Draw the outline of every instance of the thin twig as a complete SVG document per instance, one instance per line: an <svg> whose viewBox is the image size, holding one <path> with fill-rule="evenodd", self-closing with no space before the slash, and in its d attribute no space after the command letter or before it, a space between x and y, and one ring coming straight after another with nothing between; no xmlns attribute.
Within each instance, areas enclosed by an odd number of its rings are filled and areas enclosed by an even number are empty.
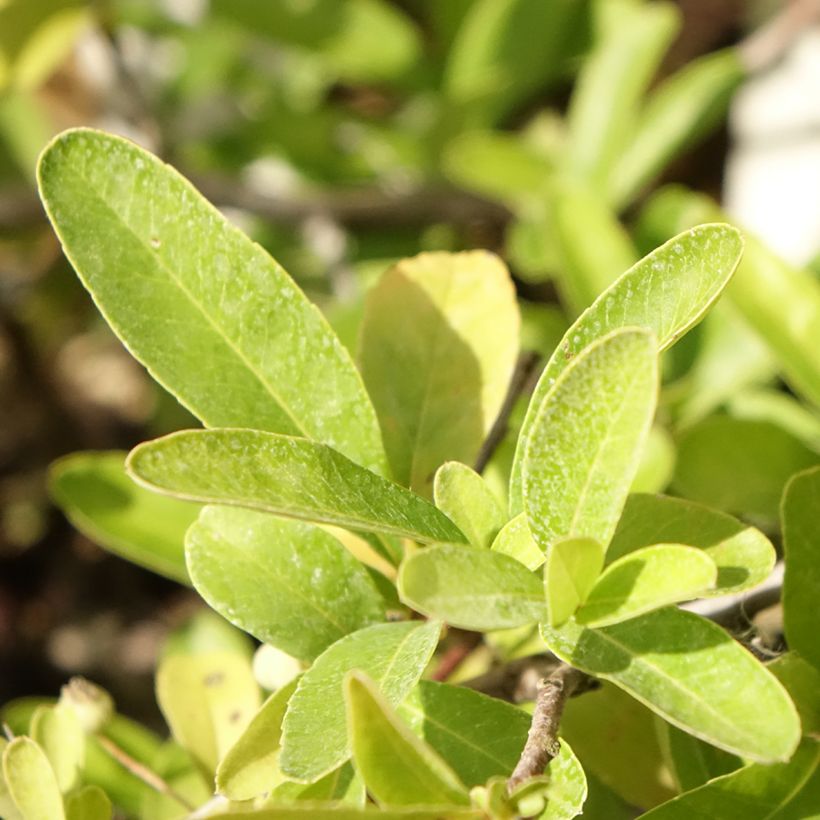
<svg viewBox="0 0 820 820"><path fill-rule="evenodd" d="M431 680L442 682L447 680L482 641L482 633L464 631L463 639L446 649L443 653L437 666L431 676Z"/></svg>
<svg viewBox="0 0 820 820"><path fill-rule="evenodd" d="M99 734L97 739L102 747L127 770L151 788L160 793L167 796L181 804L189 812L195 811L195 807L168 784L164 779L132 757L120 747L106 736Z"/></svg>
<svg viewBox="0 0 820 820"><path fill-rule="evenodd" d="M506 397L497 417L485 440L477 457L474 468L477 473L482 473L497 448L503 440L508 430L510 417L520 396L525 392L533 387L540 370L539 365L541 358L536 352L528 351L520 356L513 374Z"/></svg>
<svg viewBox="0 0 820 820"><path fill-rule="evenodd" d="M538 693L527 740L518 763L508 781L508 790L512 791L515 787L532 778L541 775L550 761L558 754L560 747L558 736L561 719L566 701L586 678L586 674L562 662L550 675L539 682Z"/></svg>

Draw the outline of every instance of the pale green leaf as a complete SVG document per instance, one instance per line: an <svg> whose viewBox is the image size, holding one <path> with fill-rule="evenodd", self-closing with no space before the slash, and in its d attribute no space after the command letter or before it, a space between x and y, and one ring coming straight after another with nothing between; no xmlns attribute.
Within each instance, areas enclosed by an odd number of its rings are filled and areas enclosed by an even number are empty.
<svg viewBox="0 0 820 820"><path fill-rule="evenodd" d="M630 488L631 493L643 492L648 493L654 493L661 492L667 487L673 476L676 457L676 450L672 437L666 428L656 424L652 426L648 435L637 472Z"/></svg>
<svg viewBox="0 0 820 820"><path fill-rule="evenodd" d="M606 546L611 539L637 469L642 448L653 418L658 392L657 343L648 330L619 329L595 342L578 355L557 380L552 390L546 395L531 428L523 464L523 497L531 534L545 552L555 541L570 537L589 537Z"/></svg>
<svg viewBox="0 0 820 820"><path fill-rule="evenodd" d="M65 251L105 318L133 355L147 367L153 376L208 426L243 426L314 438L328 444L359 463L380 472L385 468L384 455L375 413L351 359L319 311L274 260L224 218L181 175L149 153L124 139L89 129L77 129L58 136L43 153L38 170L40 194Z"/></svg>
<svg viewBox="0 0 820 820"><path fill-rule="evenodd" d="M762 532L724 513L681 499L659 495L633 494L628 499L607 554L608 560L613 561L638 549L660 543L677 543L700 548L713 560L718 569L716 588L703 593L704 597L734 593L756 586L767 578L773 569L776 558L774 547Z"/></svg>
<svg viewBox="0 0 820 820"><path fill-rule="evenodd" d="M366 802L366 790L361 778L349 761L310 785L290 780L284 781L271 792L268 802L272 805L298 801L335 801L358 807L364 806Z"/></svg>
<svg viewBox="0 0 820 820"><path fill-rule="evenodd" d="M506 524L499 532L492 544L491 550L513 557L529 569L535 571L545 562L545 555L535 542L530 531L525 513L520 513Z"/></svg>
<svg viewBox="0 0 820 820"><path fill-rule="evenodd" d="M66 797L65 805L66 820L110 820L113 810L111 802L107 794L99 787L95 785L88 785Z"/></svg>
<svg viewBox="0 0 820 820"><path fill-rule="evenodd" d="M791 395L774 387L748 387L744 390L736 393L727 401L727 410L732 417L761 421L768 421L793 435L811 449L820 452L820 414Z"/></svg>
<svg viewBox="0 0 820 820"><path fill-rule="evenodd" d="M785 635L789 648L798 652L805 659L820 670L820 645L818 641L817 607L820 600L820 528L817 523L820 510L820 466L794 476L787 485L783 498L781 513L785 555L785 572L783 586L783 614Z"/></svg>
<svg viewBox="0 0 820 820"><path fill-rule="evenodd" d="M126 473L124 467L126 452L73 453L51 465L48 491L75 527L104 548L126 559L180 582L189 583L183 548L185 531L197 518L199 506L159 496L140 487Z"/></svg>
<svg viewBox="0 0 820 820"><path fill-rule="evenodd" d="M790 762L763 765L754 764L718 778L680 796L642 816L646 820L749 820L806 820L816 817L820 803L820 743L805 739Z"/></svg>
<svg viewBox="0 0 820 820"><path fill-rule="evenodd" d="M278 765L282 723L288 702L298 684L298 677L270 695L239 737L222 758L216 771L216 788L218 792L235 801L249 800L271 790L282 778Z"/></svg>
<svg viewBox="0 0 820 820"><path fill-rule="evenodd" d="M505 512L481 476L469 467L458 462L447 462L440 467L436 473L434 481L434 499L437 507L449 517L469 539L471 544L478 547L489 547L507 520Z"/></svg>
<svg viewBox="0 0 820 820"><path fill-rule="evenodd" d="M368 295L360 336L360 358L363 375L381 423L387 454L395 480L430 498L434 473L447 460L473 463L506 395L518 352L520 319L511 278L502 260L486 251L456 253L426 253L401 262L389 269Z"/></svg>
<svg viewBox="0 0 820 820"><path fill-rule="evenodd" d="M676 544L658 544L631 552L610 564L597 580L576 615L578 623L593 627L602 627L620 622L666 605L692 599L715 587L718 570L714 562L702 549Z"/></svg>
<svg viewBox="0 0 820 820"><path fill-rule="evenodd" d="M55 706L41 706L34 713L30 728L30 736L45 752L54 771L61 792L66 793L77 785L81 769L84 763L86 739L84 730L75 710L69 706L60 704Z"/></svg>
<svg viewBox="0 0 820 820"><path fill-rule="evenodd" d="M383 600L362 564L332 535L310 524L275 517L269 514L235 508L207 506L189 530L186 539L186 559L193 584L209 605L242 630L300 659L311 660L339 638L362 627L384 620Z"/></svg>
<svg viewBox="0 0 820 820"><path fill-rule="evenodd" d="M570 538L557 541L548 550L544 577L548 616L547 621L554 626L559 626L575 613L579 606L585 602L603 568L605 551L601 544L589 538Z"/></svg>
<svg viewBox="0 0 820 820"><path fill-rule="evenodd" d="M469 805L470 801L466 787L438 754L409 730L381 695L370 679L361 673L352 672L345 678L345 697L347 708L348 730L354 762L370 793L380 805L390 806L411 805Z"/></svg>
<svg viewBox="0 0 820 820"><path fill-rule="evenodd" d="M252 810L241 810L241 817L250 820L335 820L365 820L370 817L379 820L483 820L484 816L479 810L456 806L423 807L400 807L385 809L373 807L355 808L341 802L324 802L306 801ZM216 814L210 815L211 820L229 820L237 816L235 812L224 814Z"/></svg>
<svg viewBox="0 0 820 820"><path fill-rule="evenodd" d="M516 560L498 552L471 549L452 545L440 545L417 551L402 563L398 578L398 588L402 601L417 611L443 620L455 626L478 631L509 628L538 622L545 616L544 592L540 579Z"/></svg>
<svg viewBox="0 0 820 820"><path fill-rule="evenodd" d="M794 706L780 683L746 650L718 626L692 613L670 606L610 627L589 630L571 620L559 630L542 623L542 634L550 649L563 660L593 675L613 682L673 724L718 747L755 761L772 762L788 759L800 739L800 725Z"/></svg>
<svg viewBox="0 0 820 820"><path fill-rule="evenodd" d="M2 766L0 764L0 816L7 820L24 820L16 806L11 795L2 770ZM9 742L4 737L0 736L0 760Z"/></svg>
<svg viewBox="0 0 820 820"><path fill-rule="evenodd" d="M8 744L3 753L3 773L7 787L17 809L25 820L64 820L65 816L62 798L56 776L45 753L40 746L28 737L17 737Z"/></svg>
<svg viewBox="0 0 820 820"><path fill-rule="evenodd" d="M251 430L195 430L176 433L138 446L129 455L126 468L139 482L155 491L193 500L246 507L288 517L413 538L422 541L467 541L455 525L427 501L363 468L329 447L309 440Z"/></svg>
<svg viewBox="0 0 820 820"><path fill-rule="evenodd" d="M810 450L791 434L769 422L737 419L726 416L712 416L684 432L678 440L678 456L673 485L677 493L698 502L707 503L731 513L770 523L777 520L781 496L786 482L795 473L820 463L820 455Z"/></svg>
<svg viewBox="0 0 820 820"><path fill-rule="evenodd" d="M643 326L656 333L659 351L668 348L701 319L726 286L740 259L743 243L739 233L728 225L704 225L675 237L640 261L611 285L569 329L542 373L529 405L517 446L510 487L511 512L516 513L522 511L521 488L522 464L534 422L544 400L562 372L578 353L595 340L620 327Z"/></svg>
<svg viewBox="0 0 820 820"><path fill-rule="evenodd" d="M386 699L395 707L419 680L437 645L441 626L437 621L424 623L412 622L380 624L366 628L343 638L320 655L302 678L289 704L283 725L282 748L280 767L286 775L299 782L314 782L346 761L351 754L347 731L342 683L345 676L350 670L359 670L369 675L378 685Z"/></svg>
<svg viewBox="0 0 820 820"><path fill-rule="evenodd" d="M214 772L223 756L240 737L258 709L260 700L259 688L253 677L249 660L229 650L191 654L176 653L166 657L161 661L157 672L156 689L158 703L176 741L201 763L207 771Z"/></svg>

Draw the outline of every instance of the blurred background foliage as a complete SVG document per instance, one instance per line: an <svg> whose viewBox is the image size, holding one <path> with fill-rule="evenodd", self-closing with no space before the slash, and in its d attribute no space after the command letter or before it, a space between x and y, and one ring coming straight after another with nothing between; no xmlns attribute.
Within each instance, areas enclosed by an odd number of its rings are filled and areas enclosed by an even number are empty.
<svg viewBox="0 0 820 820"><path fill-rule="evenodd" d="M192 424L192 419L154 384L111 335L65 261L35 195L35 157L50 137L68 126L91 125L131 137L176 167L278 260L327 314L347 346L354 347L365 292L391 261L426 250L486 247L502 255L517 280L530 371L547 359L572 317L643 253L698 221L720 219L721 199L768 244L750 242L744 285L665 359L666 384L659 419L638 488L673 491L743 516L773 532L782 482L820 452L820 300L816 275L820 236L817 172L820 39L806 4L728 0L288 0L0 0L0 666L0 702L24 693L53 693L69 674L85 674L111 689L124 712L158 723L151 686L160 641L197 608L193 593L106 554L71 528L48 500L47 467L56 457L79 449L124 449L148 437ZM783 142L808 153L791 191L772 189L785 178L774 153ZM501 493L510 451L508 436L487 469ZM734 148L726 125L730 106L737 124ZM524 406L512 413L513 435ZM782 104L771 118L772 93ZM765 231L776 220L786 231Z"/></svg>

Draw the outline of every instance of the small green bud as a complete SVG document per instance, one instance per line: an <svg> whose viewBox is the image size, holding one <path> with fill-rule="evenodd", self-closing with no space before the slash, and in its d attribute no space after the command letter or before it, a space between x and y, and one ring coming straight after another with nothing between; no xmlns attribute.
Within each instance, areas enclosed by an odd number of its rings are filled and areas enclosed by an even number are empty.
<svg viewBox="0 0 820 820"><path fill-rule="evenodd" d="M114 712L114 702L109 693L101 687L82 677L73 677L61 689L60 704L70 708L75 712L85 732L91 734L101 731L111 718Z"/></svg>

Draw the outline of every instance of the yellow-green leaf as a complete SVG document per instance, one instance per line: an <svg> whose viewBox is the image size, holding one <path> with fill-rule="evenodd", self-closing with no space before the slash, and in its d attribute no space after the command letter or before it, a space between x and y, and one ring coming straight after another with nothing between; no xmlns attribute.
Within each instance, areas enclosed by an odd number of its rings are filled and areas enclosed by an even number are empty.
<svg viewBox="0 0 820 820"><path fill-rule="evenodd" d="M45 753L37 743L28 737L18 737L8 744L3 753L3 773L10 794L17 809L25 820L65 820L63 802L56 776Z"/></svg>
<svg viewBox="0 0 820 820"><path fill-rule="evenodd" d="M547 621L554 626L559 626L575 613L579 606L584 603L595 584L604 564L604 548L596 541L590 538L569 538L555 542L548 551L544 576L548 616Z"/></svg>

